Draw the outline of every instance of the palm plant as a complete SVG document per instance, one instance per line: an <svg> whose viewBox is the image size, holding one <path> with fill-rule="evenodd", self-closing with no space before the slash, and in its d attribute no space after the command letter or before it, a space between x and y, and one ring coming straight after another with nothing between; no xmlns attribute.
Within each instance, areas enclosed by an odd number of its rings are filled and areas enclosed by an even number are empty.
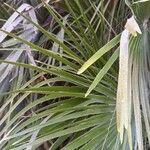
<svg viewBox="0 0 150 150"><path fill-rule="evenodd" d="M64 0L60 1L53 1L50 5L44 1L39 6L44 7L46 12L53 21L54 25L49 29L34 20L25 13L19 11L10 5L4 5L5 9L8 8L14 11L31 26L34 26L39 33L37 38L31 41L23 36L19 36L21 29L16 29L13 33L3 29L0 31L9 36L1 45L3 51L15 49L18 53L27 46L31 51L34 63L20 59L11 60L9 59L1 60L2 65L7 64L16 69L16 66L24 70L31 72L32 75L27 78L23 75L21 80L19 80L20 73L15 76L15 82L6 90L9 92L1 93L0 106L1 119L0 122L0 148L17 150L28 149L44 149L54 150L61 149L70 150L79 149L98 150L113 149L118 150L122 149L125 150L134 146L135 149L146 149L148 145L147 138L149 139L149 113L148 88L149 90L148 65L148 20L146 20L149 15L148 7L150 3L149 1L143 2L134 2L129 5L141 28L142 34L135 37L131 36L129 40L129 47L130 53L129 61L130 67L128 71L131 79L129 91L133 91L131 108L133 112L128 116L132 118L131 127L132 136L129 140L129 134L124 132L122 142L120 139L120 134L117 130L116 117L116 99L118 75L119 66L118 65L120 34L119 33L123 30L122 26L124 22L129 14L129 10L125 5L124 1L114 1L90 0L86 1L78 0ZM141 134L140 119L140 105L142 106L143 125L143 131ZM57 13L56 6L63 8L63 13ZM39 9L36 5L29 10L35 12L35 7ZM16 44L6 45L15 40ZM142 69L146 64L146 70ZM140 81L137 84L136 80ZM146 126L146 133L144 130Z"/></svg>

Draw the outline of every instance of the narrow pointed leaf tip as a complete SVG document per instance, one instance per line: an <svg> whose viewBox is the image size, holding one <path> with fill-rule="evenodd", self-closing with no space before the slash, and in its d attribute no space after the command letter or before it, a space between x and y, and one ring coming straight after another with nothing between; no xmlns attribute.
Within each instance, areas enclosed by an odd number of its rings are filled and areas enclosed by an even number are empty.
<svg viewBox="0 0 150 150"><path fill-rule="evenodd" d="M79 75L83 73L83 72L80 68L79 71L76 73Z"/></svg>
<svg viewBox="0 0 150 150"><path fill-rule="evenodd" d="M82 73L94 63L106 53L116 46L120 41L120 34L118 35L105 45L96 52L93 56L88 59L78 71L77 74L81 74Z"/></svg>
<svg viewBox="0 0 150 150"><path fill-rule="evenodd" d="M142 34L141 30L138 25L138 24L133 16L132 17L128 19L126 24L125 27L129 32L131 34L135 37L137 36L137 33Z"/></svg>

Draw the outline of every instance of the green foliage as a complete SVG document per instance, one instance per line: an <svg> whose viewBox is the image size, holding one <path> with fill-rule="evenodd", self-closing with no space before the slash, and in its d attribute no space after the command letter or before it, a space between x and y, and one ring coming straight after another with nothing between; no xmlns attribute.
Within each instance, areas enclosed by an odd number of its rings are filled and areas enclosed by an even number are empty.
<svg viewBox="0 0 150 150"><path fill-rule="evenodd" d="M18 11L19 3L15 6L8 2L2 5L6 12L7 17L5 18L0 10L0 15L1 19L7 19L11 16L11 12L16 12L19 17L24 19L20 23L23 28L17 26L11 33L5 29L0 29L1 33L8 35L1 43L0 52L7 54L0 60L3 69L0 68L0 89L1 93L0 98L0 149L11 150L19 150L43 149L47 146L49 150L65 149L63 150L73 150L78 149L85 150L128 150L129 146L126 133L122 144L120 141L116 126L116 98L118 71L118 53L120 34L123 28L124 22L129 14L129 10L125 5L124 1L115 1L89 0L85 1L81 0L66 0L54 1L47 4L42 0L42 3L37 3L29 2L34 6L30 10L36 13L38 21L36 21L26 13ZM34 26L37 31L37 34L29 29ZM21 51L20 56L16 60L16 53ZM2 77L5 72L6 78L1 82ZM11 59L7 58L11 52ZM19 35L28 35L27 37ZM34 39L31 38L36 34ZM134 130L132 135L135 136ZM16 74L13 75L15 69ZM4 88L1 87L5 84Z"/></svg>

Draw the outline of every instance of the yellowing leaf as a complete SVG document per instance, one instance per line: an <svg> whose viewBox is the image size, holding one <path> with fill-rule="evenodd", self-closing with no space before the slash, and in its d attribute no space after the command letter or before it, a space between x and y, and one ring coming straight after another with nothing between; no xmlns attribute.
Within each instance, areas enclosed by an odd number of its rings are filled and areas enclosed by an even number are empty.
<svg viewBox="0 0 150 150"><path fill-rule="evenodd" d="M129 56L128 51L129 35L129 31L125 29L122 34L121 37L120 45L120 49L119 70L118 89L117 90L117 103L116 107L117 111L117 127L120 134L120 138L122 142L123 141L123 137L124 127L127 128L128 124L128 60Z"/></svg>

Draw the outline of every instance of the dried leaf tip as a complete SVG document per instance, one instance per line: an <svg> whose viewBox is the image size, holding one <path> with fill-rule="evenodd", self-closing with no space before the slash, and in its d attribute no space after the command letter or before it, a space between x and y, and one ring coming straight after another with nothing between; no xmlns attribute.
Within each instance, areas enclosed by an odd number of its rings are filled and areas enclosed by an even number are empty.
<svg viewBox="0 0 150 150"><path fill-rule="evenodd" d="M131 34L135 37L137 36L137 33L142 34L141 29L140 29L138 24L135 19L133 15L132 17L128 19L126 24L125 27L129 32Z"/></svg>

